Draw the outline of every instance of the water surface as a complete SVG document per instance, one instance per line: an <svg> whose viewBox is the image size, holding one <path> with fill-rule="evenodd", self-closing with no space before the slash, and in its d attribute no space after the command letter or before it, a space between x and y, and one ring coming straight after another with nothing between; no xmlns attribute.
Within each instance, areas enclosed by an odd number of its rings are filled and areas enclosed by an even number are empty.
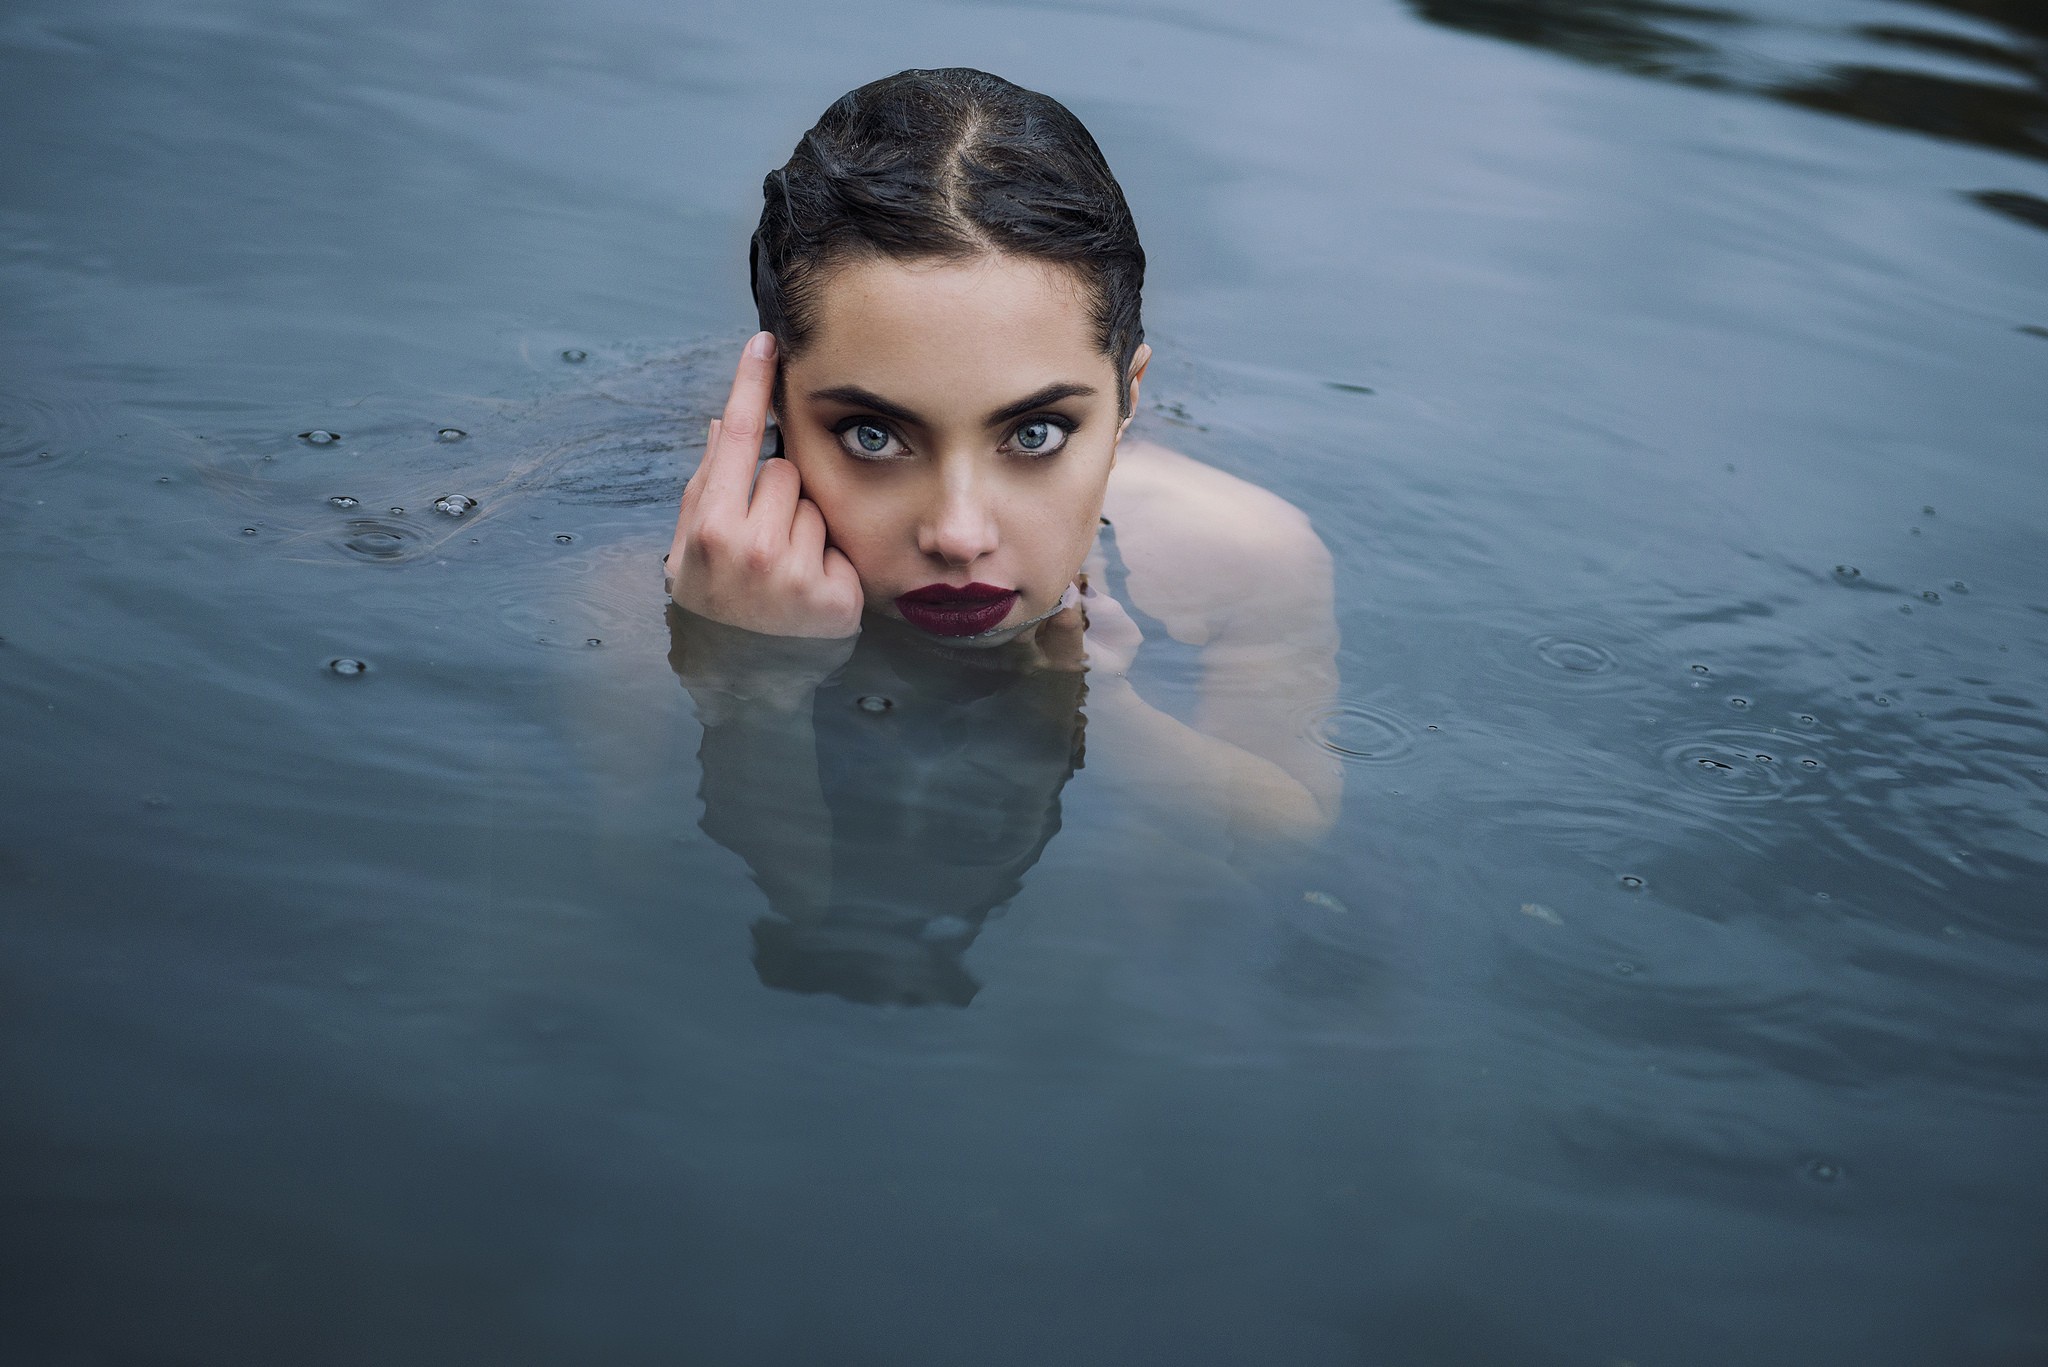
<svg viewBox="0 0 2048 1367"><path fill-rule="evenodd" d="M649 5L23 4L0 18L0 539L0 1355L10 1363L1041 1362L2012 1364L2048 1357L2043 877L2048 875L2048 241L2041 22L2024 3L1533 3L800 6L782 13ZM742 263L761 177L832 96L902 65L979 64L1069 101L1123 176L1153 260L1146 432L1295 500L1334 552L1343 644L1340 706L1300 722L1347 766L1340 827L1309 851L1234 851L1149 807L1142 783L1073 743L1052 697L1015 736L1018 782L970 880L908 920L901 868L876 862L860 917L792 929L704 812L703 730L673 672L656 565L700 428L750 322ZM859 712L884 672L824 696L846 753L911 734L864 849L957 807L942 718ZM1137 668L1168 703L1185 698L1186 663L1155 638ZM981 698L973 679L915 676L908 697Z"/></svg>

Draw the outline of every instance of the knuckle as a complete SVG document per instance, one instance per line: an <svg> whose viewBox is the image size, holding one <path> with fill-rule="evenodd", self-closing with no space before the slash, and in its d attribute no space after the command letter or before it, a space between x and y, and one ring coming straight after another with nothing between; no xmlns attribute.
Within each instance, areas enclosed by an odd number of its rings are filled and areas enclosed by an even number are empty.
<svg viewBox="0 0 2048 1367"><path fill-rule="evenodd" d="M720 523L712 522L695 529L688 544L700 558L707 560L722 558L732 550L732 537L730 531Z"/></svg>
<svg viewBox="0 0 2048 1367"><path fill-rule="evenodd" d="M751 572L758 574L767 574L775 568L778 560L775 548L759 540L751 540L744 549L742 559L744 566Z"/></svg>
<svg viewBox="0 0 2048 1367"><path fill-rule="evenodd" d="M730 412L722 421L722 433L723 437L742 438L754 438L761 434L763 425L761 417L742 407L739 411Z"/></svg>

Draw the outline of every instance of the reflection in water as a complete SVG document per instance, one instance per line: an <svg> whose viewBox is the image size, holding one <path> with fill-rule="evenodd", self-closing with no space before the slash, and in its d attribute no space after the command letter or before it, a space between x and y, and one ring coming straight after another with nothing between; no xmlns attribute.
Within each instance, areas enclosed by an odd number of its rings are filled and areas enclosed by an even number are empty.
<svg viewBox="0 0 2048 1367"><path fill-rule="evenodd" d="M756 969L764 986L873 1004L965 1006L980 988L961 960L990 914L1010 900L1060 825L1060 791L1083 760L1083 674L1060 671L1019 672L992 658L942 651L872 623L846 663L816 688L807 706L776 708L759 701L706 709L701 755L704 832L748 862L773 911L752 926ZM671 610L672 661L688 682L691 620Z"/></svg>
<svg viewBox="0 0 2048 1367"><path fill-rule="evenodd" d="M1739 90L1852 118L2048 161L2048 8L2029 0L1936 0L1868 5L1869 23L1827 27L1723 7L1648 0L1408 0L1422 17L1438 24L1553 50L1582 60L1688 84ZM2037 226L2048 226L2048 203L2009 191L1975 197L1986 206ZM1817 43L1829 51L1819 59L1812 55Z"/></svg>

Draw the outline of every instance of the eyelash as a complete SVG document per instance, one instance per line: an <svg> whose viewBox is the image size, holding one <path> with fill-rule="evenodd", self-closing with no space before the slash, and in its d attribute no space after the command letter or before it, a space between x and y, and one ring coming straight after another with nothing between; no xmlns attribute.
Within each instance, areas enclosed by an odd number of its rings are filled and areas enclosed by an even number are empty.
<svg viewBox="0 0 2048 1367"><path fill-rule="evenodd" d="M1047 459L1061 451L1078 429L1079 424L1058 415L1044 414L1023 418L1011 427L1003 446L1032 461ZM832 429L843 451L855 460L870 463L878 463L902 458L902 453L890 454L857 451L847 440L848 434L861 427L871 427L886 433L892 441L908 450L908 444L888 421L874 417L850 417L835 424ZM1013 439L1023 428L1041 423L1061 433L1058 443L1049 451L1031 452L1012 446Z"/></svg>

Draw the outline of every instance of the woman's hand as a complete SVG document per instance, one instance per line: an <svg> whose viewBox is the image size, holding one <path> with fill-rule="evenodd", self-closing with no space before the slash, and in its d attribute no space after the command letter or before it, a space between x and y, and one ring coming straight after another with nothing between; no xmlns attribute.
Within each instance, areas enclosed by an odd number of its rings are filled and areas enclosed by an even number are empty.
<svg viewBox="0 0 2048 1367"><path fill-rule="evenodd" d="M827 544L824 518L814 503L803 496L796 467L787 459L771 459L757 467L775 375L775 338L765 331L748 341L722 418L712 422L704 456L683 492L674 539L665 563L668 592L678 606L710 620L769 636L843 639L859 632L863 597L858 575L843 553Z"/></svg>

